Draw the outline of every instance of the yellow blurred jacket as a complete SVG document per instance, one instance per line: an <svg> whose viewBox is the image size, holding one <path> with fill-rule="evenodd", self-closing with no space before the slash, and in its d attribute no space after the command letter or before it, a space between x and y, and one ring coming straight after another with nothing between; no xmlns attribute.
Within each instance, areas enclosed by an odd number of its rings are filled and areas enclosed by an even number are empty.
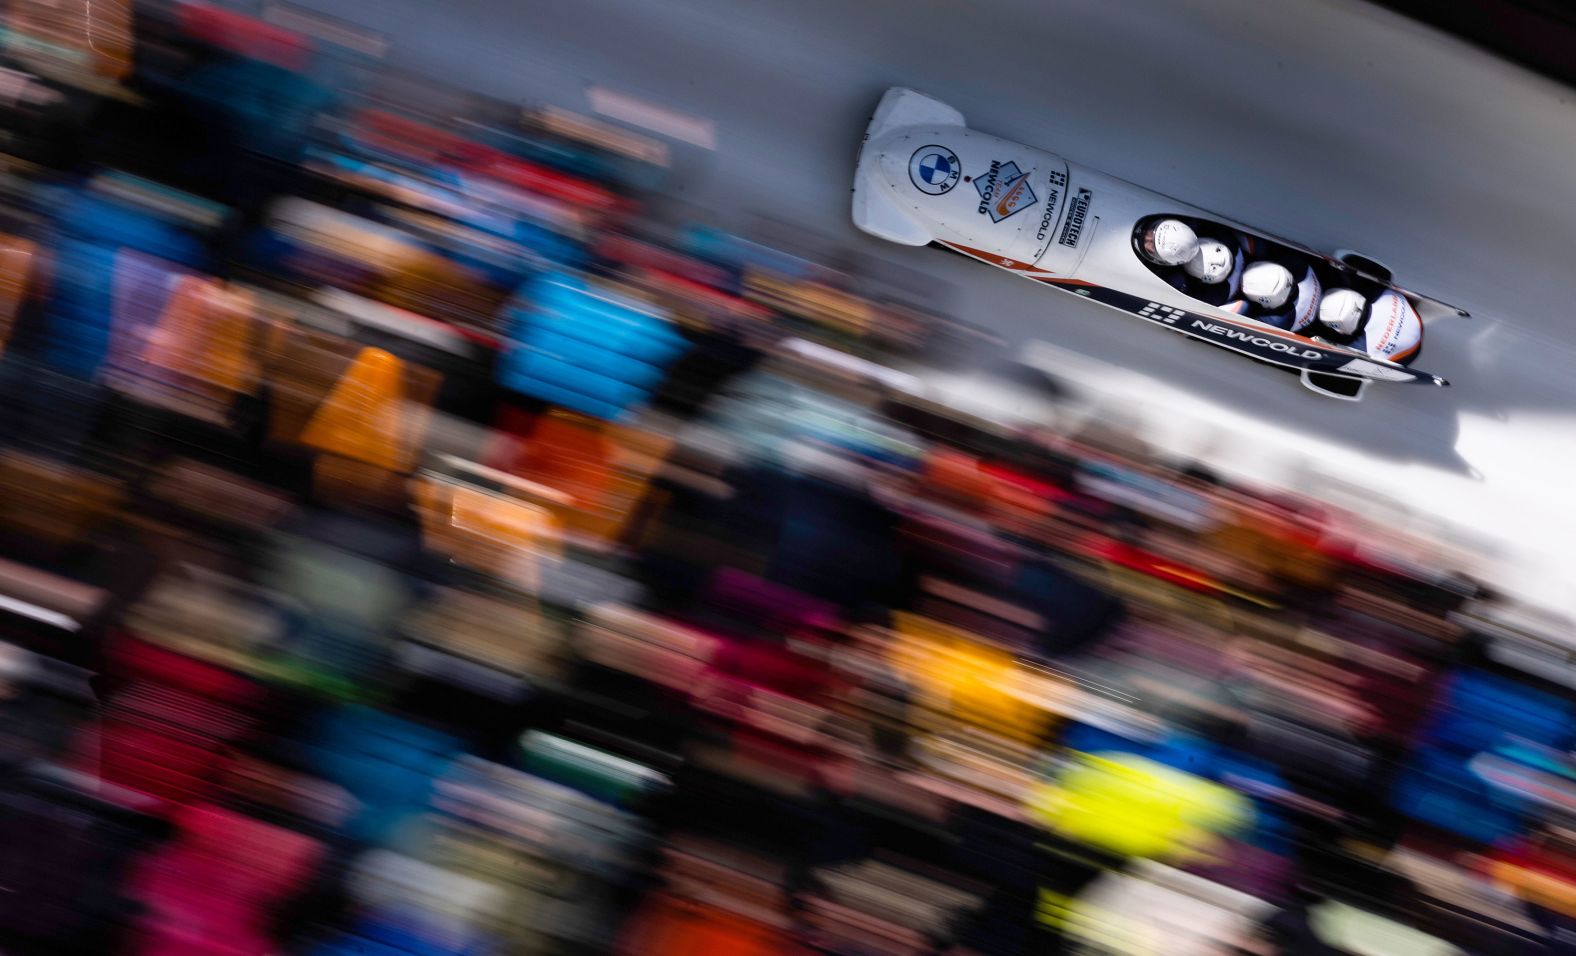
<svg viewBox="0 0 1576 956"><path fill-rule="evenodd" d="M1219 836L1248 826L1253 816L1251 801L1232 790L1133 753L1077 754L1072 765L1054 781L1040 785L1028 798L1028 810L1037 821L1071 838L1122 856L1175 860L1193 858L1207 853Z"/></svg>

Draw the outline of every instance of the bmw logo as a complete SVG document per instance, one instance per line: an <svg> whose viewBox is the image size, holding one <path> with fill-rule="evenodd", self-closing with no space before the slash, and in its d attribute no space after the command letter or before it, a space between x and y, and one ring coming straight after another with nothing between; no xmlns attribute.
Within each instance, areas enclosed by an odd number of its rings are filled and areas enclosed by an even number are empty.
<svg viewBox="0 0 1576 956"><path fill-rule="evenodd" d="M911 181L923 193L935 196L946 194L955 186L961 176L961 166L955 153L943 146L929 145L916 150L910 159L909 170Z"/></svg>

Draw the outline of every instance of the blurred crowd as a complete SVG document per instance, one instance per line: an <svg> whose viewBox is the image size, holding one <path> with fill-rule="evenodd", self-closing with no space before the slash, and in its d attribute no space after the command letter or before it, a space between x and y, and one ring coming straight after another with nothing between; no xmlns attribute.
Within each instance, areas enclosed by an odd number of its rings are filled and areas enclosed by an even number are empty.
<svg viewBox="0 0 1576 956"><path fill-rule="evenodd" d="M1576 682L1551 627L1457 572L1434 545L1303 497L1255 489L1156 453L1119 426L1060 414L1065 391L1032 368L991 364L988 387L1025 415L1006 420L928 389L925 369L972 362L987 346L925 297L799 243L662 211L661 190L680 164L674 143L602 118L473 98L382 65L377 35L288 6L11 0L5 8L0 192L0 952L20 954L859 954L1548 954L1576 952Z"/></svg>

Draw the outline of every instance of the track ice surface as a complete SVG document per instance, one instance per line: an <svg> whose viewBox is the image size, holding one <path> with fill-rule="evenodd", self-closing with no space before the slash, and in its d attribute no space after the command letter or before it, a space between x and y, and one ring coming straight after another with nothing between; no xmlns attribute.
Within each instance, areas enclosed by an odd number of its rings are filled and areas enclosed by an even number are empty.
<svg viewBox="0 0 1576 956"><path fill-rule="evenodd" d="M1047 340L1068 353L1126 370L1111 383L1178 417L1219 423L1237 436L1205 445L1251 472L1262 450L1306 456L1327 473L1377 488L1406 505L1515 542L1508 555L1513 588L1570 609L1576 570L1576 499L1568 489L1576 454L1576 255L1576 93L1360 0L1039 0L985 0L967 5L937 0L581 0L563 4L507 0L308 0L310 6L381 31L393 41L393 62L489 94L586 110L586 87L598 83L715 122L717 150L686 154L675 197L725 215L763 214L802 226L861 253L928 273L945 283L947 309L1016 341ZM921 89L959 108L975 128L1032 144L1319 248L1352 247L1390 264L1402 284L1462 306L1475 316L1432 326L1419 365L1453 381L1451 389L1376 386L1362 405L1319 400L1284 375L1164 333L1113 312L937 251L898 248L857 234L848 221L853 149L880 92L894 83Z"/></svg>

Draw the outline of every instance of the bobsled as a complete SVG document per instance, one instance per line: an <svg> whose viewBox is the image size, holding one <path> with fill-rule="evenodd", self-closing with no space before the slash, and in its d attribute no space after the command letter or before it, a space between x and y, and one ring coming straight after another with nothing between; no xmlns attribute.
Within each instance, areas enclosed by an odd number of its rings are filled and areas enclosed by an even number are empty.
<svg viewBox="0 0 1576 956"><path fill-rule="evenodd" d="M1347 250L1322 253L1069 161L1056 154L969 129L960 111L908 88L886 92L869 122L859 150L853 188L852 217L857 228L882 239L910 246L933 245L1107 306L1188 337L1297 373L1306 387L1326 397L1357 401L1373 381L1448 386L1447 380L1413 366L1422 349L1424 326L1443 316L1468 316L1464 310L1396 286L1388 269L1371 257ZM1144 242L1152 226L1165 219L1181 220L1199 237L1219 240L1234 251L1235 277L1207 287L1179 266L1160 265L1145 253ZM1256 317L1252 302L1232 291L1245 263L1264 259L1287 266L1297 284L1279 324ZM1322 289L1353 288L1367 302L1359 326L1345 335L1330 334L1316 317Z"/></svg>

